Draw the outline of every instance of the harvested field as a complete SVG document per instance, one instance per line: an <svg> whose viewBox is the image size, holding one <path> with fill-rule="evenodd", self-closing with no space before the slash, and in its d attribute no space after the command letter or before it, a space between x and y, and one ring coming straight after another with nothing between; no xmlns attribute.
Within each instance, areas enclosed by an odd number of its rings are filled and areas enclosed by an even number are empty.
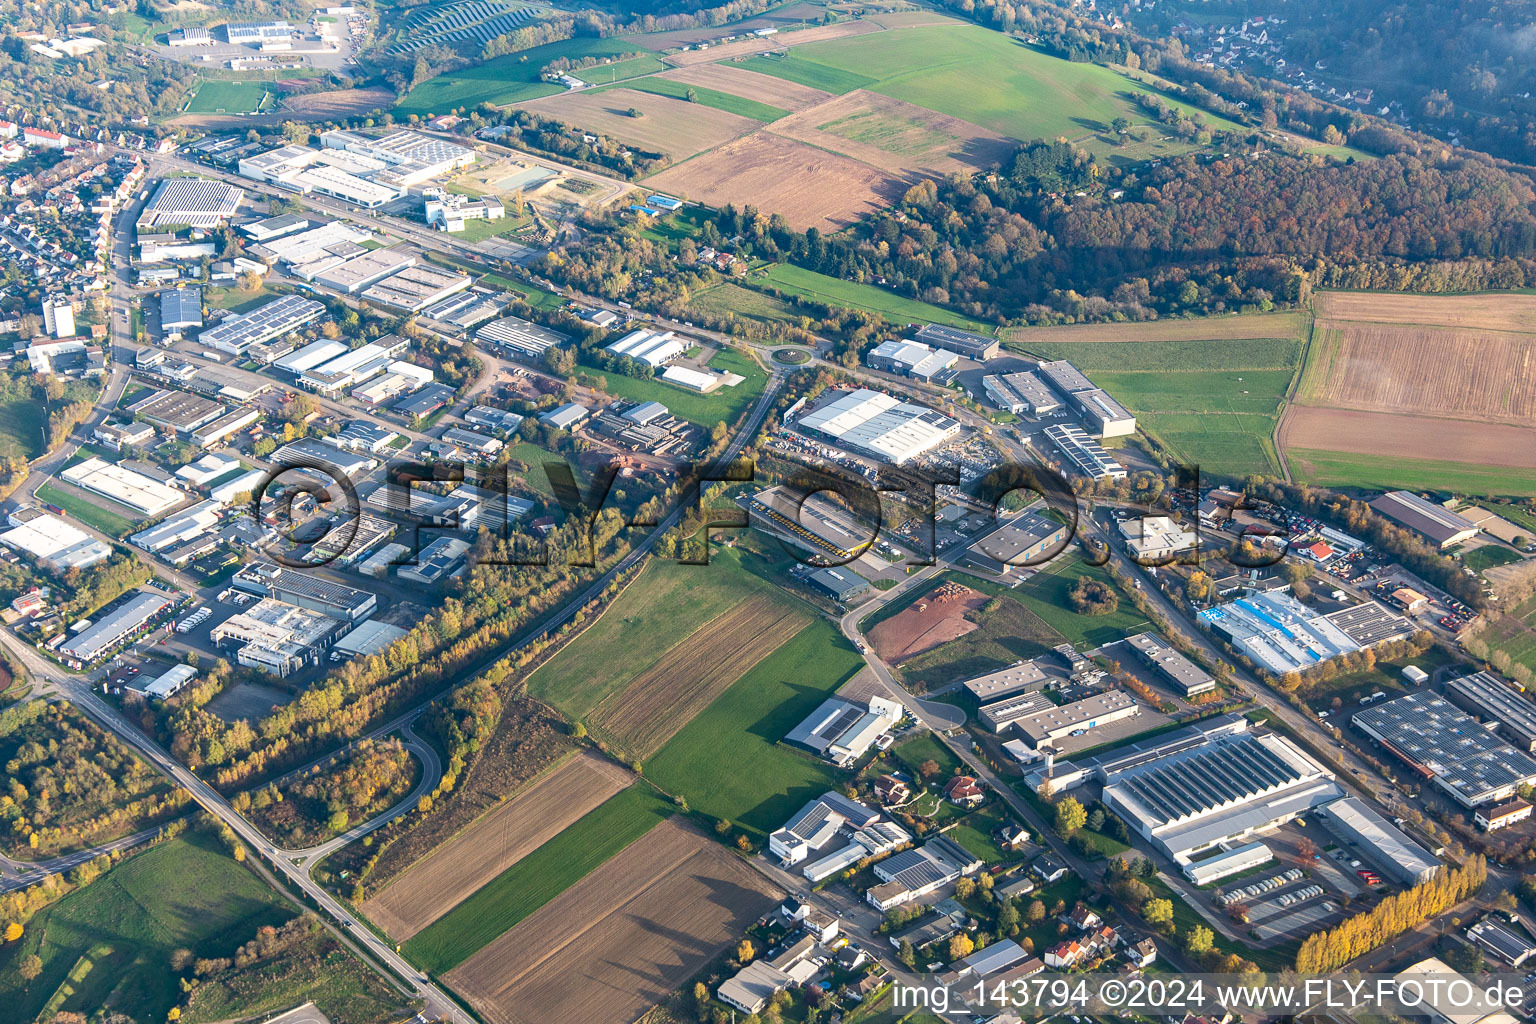
<svg viewBox="0 0 1536 1024"><path fill-rule="evenodd" d="M706 26L645 34L640 39L649 49L659 52L683 45L692 45L763 28L779 28L816 21L826 13L823 7L808 3L797 3L774 9L763 14L725 26Z"/></svg>
<svg viewBox="0 0 1536 1024"><path fill-rule="evenodd" d="M1493 294L1440 296L1385 293L1354 293L1328 292L1315 295L1315 309L1318 320L1346 320L1404 324L1429 324L1503 331L1536 332L1536 295L1503 293Z"/></svg>
<svg viewBox="0 0 1536 1024"><path fill-rule="evenodd" d="M305 120L334 120L352 116L363 115L375 110L384 109L394 104L396 96L392 90L383 88L352 89L300 94L289 97L283 105L284 112Z"/></svg>
<svg viewBox="0 0 1536 1024"><path fill-rule="evenodd" d="M791 111L797 112L833 98L830 93L728 64L702 64L663 72L659 77L752 99Z"/></svg>
<svg viewBox="0 0 1536 1024"><path fill-rule="evenodd" d="M619 88L600 91L577 91L523 102L516 106L588 131L608 135L645 150L667 153L674 161L682 161L760 128L759 121L703 105L632 89ZM632 107L645 115L636 119L627 113Z"/></svg>
<svg viewBox="0 0 1536 1024"><path fill-rule="evenodd" d="M1008 343L1096 342L1186 341L1283 338L1296 336L1302 332L1303 316L1297 313L1274 313L1254 315L1174 319L1132 323L1085 324L1054 327L1015 327L1002 329L999 336Z"/></svg>
<svg viewBox="0 0 1536 1024"><path fill-rule="evenodd" d="M888 663L897 664L976 630L978 625L966 618L966 613L985 604L988 599L986 594L958 584L947 584L920 599L890 618L883 621L868 631L868 638L881 658ZM951 596L936 597L942 589Z"/></svg>
<svg viewBox="0 0 1536 1024"><path fill-rule="evenodd" d="M785 606L776 596L764 594L735 605L728 611L701 625L628 685L602 701L593 711L591 725L633 757L648 758L743 674L801 631L811 619L801 608Z"/></svg>
<svg viewBox="0 0 1536 1024"><path fill-rule="evenodd" d="M860 88L774 123L772 132L821 148L836 151L894 174L912 176L923 173L942 174L983 169L999 163L1017 148L1018 142L969 122Z"/></svg>
<svg viewBox="0 0 1536 1024"><path fill-rule="evenodd" d="M1406 326L1318 321L1296 398L1302 404L1394 413L1411 409L1418 415L1536 426L1536 335L1523 335L1472 328Z"/></svg>
<svg viewBox="0 0 1536 1024"><path fill-rule="evenodd" d="M1399 414L1296 406L1290 409L1281 427L1280 443L1285 450L1310 449L1519 468L1536 468L1536 428L1431 418L1413 414ZM1305 476L1305 467L1297 466L1298 474Z"/></svg>
<svg viewBox="0 0 1536 1024"><path fill-rule="evenodd" d="M398 942L410 938L548 840L631 783L634 776L596 754L583 750L469 826L399 875L380 894L361 905L363 913Z"/></svg>
<svg viewBox="0 0 1536 1024"><path fill-rule="evenodd" d="M873 22L887 29L896 29L961 23L957 20L935 12L926 10L913 10L871 14L866 16L864 20Z"/></svg>
<svg viewBox="0 0 1536 1024"><path fill-rule="evenodd" d="M756 38L713 46L700 50L691 50L666 56L664 60L678 67L686 67L780 49L802 44L881 31L882 27L870 21L856 20L805 29L774 36Z"/></svg>
<svg viewBox="0 0 1536 1024"><path fill-rule="evenodd" d="M815 226L825 231L841 229L891 204L906 187L872 166L764 131L759 131L646 179L646 186L717 207L731 203L783 214L791 227L802 230ZM678 103L695 111L698 105Z"/></svg>
<svg viewBox="0 0 1536 1024"><path fill-rule="evenodd" d="M628 1024L700 970L782 895L761 875L675 817L659 825L447 975L449 982L491 1024Z"/></svg>

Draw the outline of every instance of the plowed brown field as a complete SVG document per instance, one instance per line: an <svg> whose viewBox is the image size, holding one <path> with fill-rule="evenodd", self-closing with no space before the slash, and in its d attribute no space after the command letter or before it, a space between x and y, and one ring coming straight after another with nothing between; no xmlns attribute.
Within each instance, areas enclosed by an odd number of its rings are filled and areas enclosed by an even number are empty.
<svg viewBox="0 0 1536 1024"><path fill-rule="evenodd" d="M907 186L874 167L762 130L647 178L646 186L716 207L731 203L783 214L792 227L803 230L812 227L835 231L888 206Z"/></svg>
<svg viewBox="0 0 1536 1024"><path fill-rule="evenodd" d="M763 595L745 601L693 631L642 674L598 704L590 718L590 724L629 755L644 759L650 756L739 677L803 629L811 619L802 609L787 607L772 595Z"/></svg>
<svg viewBox="0 0 1536 1024"><path fill-rule="evenodd" d="M656 76L755 100L790 111L799 111L831 99L831 93L728 64L703 64L664 72Z"/></svg>
<svg viewBox="0 0 1536 1024"><path fill-rule="evenodd" d="M448 974L447 979L491 1024L628 1024L706 965L783 894L734 855L675 818L661 824Z"/></svg>
<svg viewBox="0 0 1536 1024"><path fill-rule="evenodd" d="M922 174L939 175L983 169L1001 162L1018 147L1018 142L964 120L865 90L855 90L772 123L771 132L842 154L910 179Z"/></svg>
<svg viewBox="0 0 1536 1024"><path fill-rule="evenodd" d="M482 817L396 877L384 890L361 906L364 914L393 938L402 942L432 923L518 861L633 781L634 776L592 752L582 751Z"/></svg>
<svg viewBox="0 0 1536 1024"><path fill-rule="evenodd" d="M761 122L729 112L687 101L626 88L599 91L585 90L568 92L520 103L519 107L588 131L607 135L648 151L666 153L677 163L759 128ZM637 119L629 115L631 107L643 114Z"/></svg>
<svg viewBox="0 0 1536 1024"><path fill-rule="evenodd" d="M1438 296L1385 293L1360 293L1329 292L1317 294L1313 303L1319 320L1347 320L1385 323L1439 325L1458 327L1480 327L1485 329L1536 332L1536 295L1499 293L1495 294Z"/></svg>
<svg viewBox="0 0 1536 1024"><path fill-rule="evenodd" d="M1536 468L1536 428L1429 418L1410 414L1397 414L1297 406L1289 411L1280 441L1289 450L1322 450L1520 468Z"/></svg>

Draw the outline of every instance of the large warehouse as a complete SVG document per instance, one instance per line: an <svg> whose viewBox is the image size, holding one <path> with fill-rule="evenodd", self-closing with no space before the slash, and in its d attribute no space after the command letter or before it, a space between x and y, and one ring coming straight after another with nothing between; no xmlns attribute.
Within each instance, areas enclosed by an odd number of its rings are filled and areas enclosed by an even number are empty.
<svg viewBox="0 0 1536 1024"><path fill-rule="evenodd" d="M872 368L925 381L952 379L954 374L949 372L959 358L954 352L942 348L936 349L917 341L890 340L880 344L867 355L867 362Z"/></svg>
<svg viewBox="0 0 1536 1024"><path fill-rule="evenodd" d="M1295 671L1304 671L1333 658L1359 649L1359 645L1328 618L1307 608L1288 593L1277 591L1247 597L1199 612L1200 618L1261 667L1278 676Z"/></svg>
<svg viewBox="0 0 1536 1024"><path fill-rule="evenodd" d="M198 337L199 343L233 355L241 355L253 345L287 333L319 318L326 310L321 302L296 295L284 295L245 314L227 317L214 326L203 330Z"/></svg>
<svg viewBox="0 0 1536 1024"><path fill-rule="evenodd" d="M112 551L107 545L62 519L33 508L26 508L10 515L11 528L0 534L0 543L30 555L46 566L61 571L88 567L109 557Z"/></svg>
<svg viewBox="0 0 1536 1024"><path fill-rule="evenodd" d="M1109 767L1102 800L1135 831L1188 870L1196 855L1224 844L1240 842L1340 798L1344 794L1330 771L1318 764L1293 743L1279 734L1219 731L1196 736L1201 741L1181 744Z"/></svg>
<svg viewBox="0 0 1536 1024"><path fill-rule="evenodd" d="M222 182L199 178L171 178L161 182L150 200L141 212L136 224L136 230L143 231L163 226L189 226L195 228L209 229L221 226L236 212L244 197L243 189Z"/></svg>
<svg viewBox="0 0 1536 1024"><path fill-rule="evenodd" d="M59 475L66 482L109 498L150 517L157 516L186 501L190 495L147 476L93 457L66 469Z"/></svg>
<svg viewBox="0 0 1536 1024"><path fill-rule="evenodd" d="M1060 398L1035 374L1027 370L999 375L986 375L982 381L983 387L990 400L1000 409L1015 415L1025 412L1038 416L1047 414L1061 408Z"/></svg>
<svg viewBox="0 0 1536 1024"><path fill-rule="evenodd" d="M1524 784L1536 782L1536 759L1508 744L1444 698L1431 693L1414 693L1355 712L1352 723L1423 776L1431 779L1464 807L1472 808L1507 800Z"/></svg>
<svg viewBox="0 0 1536 1024"><path fill-rule="evenodd" d="M1069 424L1056 423L1046 427L1044 433L1072 467L1092 480L1111 479L1123 479L1128 475L1125 467L1110 456L1100 444L1080 428Z"/></svg>
<svg viewBox="0 0 1536 1024"><path fill-rule="evenodd" d="M1471 521L1410 491L1400 490L1385 494L1370 503L1373 510L1384 517L1413 532L1443 550L1469 540L1479 532L1479 527Z"/></svg>
<svg viewBox="0 0 1536 1024"><path fill-rule="evenodd" d="M1418 885L1432 878L1441 868L1440 862L1395 826L1356 797L1346 797L1319 809L1317 819L1346 845L1350 851L1358 854L1389 877L1406 886Z"/></svg>
<svg viewBox="0 0 1536 1024"><path fill-rule="evenodd" d="M1103 438L1125 436L1136 432L1135 417L1103 390L1094 385L1076 366L1065 360L1040 362L1037 372L1057 391L1062 394L1083 419L1084 423L1095 436Z"/></svg>
<svg viewBox="0 0 1536 1024"><path fill-rule="evenodd" d="M1493 673L1484 671L1471 674L1444 682L1446 696L1466 711L1490 723L1496 722L1500 730L1509 741L1526 752L1536 752L1536 706Z"/></svg>
<svg viewBox="0 0 1536 1024"><path fill-rule="evenodd" d="M670 331L654 331L640 328L605 346L607 351L617 356L627 356L637 362L643 363L655 369L660 367L669 360L684 354L686 345Z"/></svg>
<svg viewBox="0 0 1536 1024"><path fill-rule="evenodd" d="M547 349L570 340L568 335L548 329L517 316L509 316L483 325L476 332L475 336L478 341L491 343L524 356L536 358L542 356Z"/></svg>
<svg viewBox="0 0 1536 1024"><path fill-rule="evenodd" d="M915 336L917 340L933 347L941 347L976 361L983 362L995 357L999 350L999 341L995 338L972 332L935 324L928 324L919 329Z"/></svg>
<svg viewBox="0 0 1536 1024"><path fill-rule="evenodd" d="M954 419L926 406L906 402L882 392L861 388L853 391L831 391L819 402L799 415L797 424L800 429L824 435L840 445L900 466L959 435L961 425Z"/></svg>
<svg viewBox="0 0 1536 1024"><path fill-rule="evenodd" d="M372 614L377 607L377 599L374 594L271 563L255 563L242 567L231 580L235 588L278 600L349 622L358 622Z"/></svg>

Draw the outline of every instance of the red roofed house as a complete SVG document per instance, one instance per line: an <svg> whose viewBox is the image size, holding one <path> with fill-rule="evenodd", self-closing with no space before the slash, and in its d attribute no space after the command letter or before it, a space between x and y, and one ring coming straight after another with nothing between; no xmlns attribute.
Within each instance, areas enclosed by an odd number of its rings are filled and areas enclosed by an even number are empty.
<svg viewBox="0 0 1536 1024"><path fill-rule="evenodd" d="M26 126L23 130L23 141L28 144L49 148L55 148L60 149L64 148L68 141L65 137L58 133L43 129Z"/></svg>
<svg viewBox="0 0 1536 1024"><path fill-rule="evenodd" d="M1304 549L1315 561L1320 562L1324 561L1333 555L1333 549L1325 542L1320 540Z"/></svg>
<svg viewBox="0 0 1536 1024"><path fill-rule="evenodd" d="M944 788L944 796L953 803L963 806L972 806L981 802L984 798L984 791L976 779L969 776L957 776L949 781Z"/></svg>

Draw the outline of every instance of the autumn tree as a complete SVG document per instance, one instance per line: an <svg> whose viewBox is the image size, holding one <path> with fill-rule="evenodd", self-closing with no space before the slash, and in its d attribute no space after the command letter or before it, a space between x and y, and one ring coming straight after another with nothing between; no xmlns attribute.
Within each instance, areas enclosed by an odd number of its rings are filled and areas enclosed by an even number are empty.
<svg viewBox="0 0 1536 1024"><path fill-rule="evenodd" d="M1074 797L1065 797L1056 805L1055 814L1055 831L1064 838L1069 838L1085 826L1087 818L1086 810L1080 802Z"/></svg>

